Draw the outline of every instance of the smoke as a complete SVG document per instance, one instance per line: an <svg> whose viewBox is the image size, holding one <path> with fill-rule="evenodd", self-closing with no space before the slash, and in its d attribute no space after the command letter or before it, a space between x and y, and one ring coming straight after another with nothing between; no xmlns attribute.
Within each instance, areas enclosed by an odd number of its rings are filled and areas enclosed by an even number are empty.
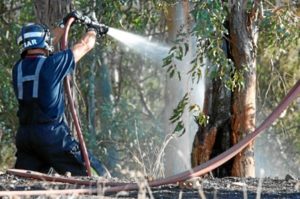
<svg viewBox="0 0 300 199"><path fill-rule="evenodd" d="M297 163L295 159L295 155L293 151L293 146L290 145L288 139L285 139L284 136L278 134L273 132L271 126L271 129L260 136L256 139L255 144L254 150L255 154L255 158L256 176L258 175L258 171L262 168L265 172L265 177L275 177L284 178L288 174L295 176L295 177L300 176L300 172L299 163Z"/></svg>

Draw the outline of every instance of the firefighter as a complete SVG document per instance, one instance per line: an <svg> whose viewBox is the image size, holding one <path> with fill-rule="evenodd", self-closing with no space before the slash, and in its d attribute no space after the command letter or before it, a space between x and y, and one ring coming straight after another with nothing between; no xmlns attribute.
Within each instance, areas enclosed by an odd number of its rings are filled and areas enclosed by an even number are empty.
<svg viewBox="0 0 300 199"><path fill-rule="evenodd" d="M74 71L76 63L95 46L96 36L106 34L109 29L105 26L94 26L98 23L96 19L83 16L79 11L73 11L65 17L59 27L54 29L52 39L50 31L45 25L33 23L25 24L21 30L17 42L21 49L21 57L14 66L12 72L13 85L15 94L19 104L17 115L19 119L19 127L16 136L16 149L17 147L15 168L30 170L46 173L53 169L60 174L64 174L70 171L72 175L81 176L86 176L87 172L78 142L73 137L67 124L64 120L64 94L63 79ZM71 17L75 17L75 22L86 22L87 30L84 36L72 47L63 51L53 53L53 45L59 41L64 32L64 25ZM102 163L89 153L92 170L97 172L98 175L105 176L109 176L109 172Z"/></svg>

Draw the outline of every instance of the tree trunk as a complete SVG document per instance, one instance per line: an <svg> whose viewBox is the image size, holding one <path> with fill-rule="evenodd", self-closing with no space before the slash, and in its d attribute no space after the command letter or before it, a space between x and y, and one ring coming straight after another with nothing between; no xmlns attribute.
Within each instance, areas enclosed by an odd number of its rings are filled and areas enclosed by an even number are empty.
<svg viewBox="0 0 300 199"><path fill-rule="evenodd" d="M93 147L92 148L97 145L96 140L96 100L95 91L96 67L95 51L87 55L89 59L88 65L89 64L90 65L89 68L89 72L88 83L89 81L88 88L88 97L87 95L88 101L88 130L90 134L90 142Z"/></svg>
<svg viewBox="0 0 300 199"><path fill-rule="evenodd" d="M182 86L179 81L175 78L167 78L166 81L165 95L165 99L164 120L165 126L164 128L167 135L172 133L174 126L175 125L171 125L169 119L171 115L172 111L176 106L180 98L184 95L183 92ZM178 146L180 143L176 135L168 144L165 150L165 175L168 176L175 174L173 173L178 173L179 168L185 167L183 159L178 158L178 153L181 147ZM180 26L184 25L184 19L180 15L182 11L182 3L178 3L169 7L168 6L167 14L166 19L167 17L168 37L171 42L175 40L176 34L179 30Z"/></svg>
<svg viewBox="0 0 300 199"><path fill-rule="evenodd" d="M191 67L191 60L193 59L196 47L196 37L186 34L187 35L184 39L189 46L189 53L181 60L175 60L174 62L181 74L181 81L176 78L167 78L165 92L165 107L164 116L165 130L166 134L171 134L173 131L175 126L170 124L170 117L172 112L184 95L187 93L191 104L203 104L203 98L204 86L203 79L201 79L199 84L192 82L191 78L189 78L188 71ZM174 135L174 137L167 145L165 153L165 166L166 176L174 175L175 174L191 168L191 161L190 156L192 149L192 144L194 136L197 130L197 126L194 120L194 115L190 112L187 111L183 113L182 120L186 130L184 134L180 136ZM186 0L174 4L168 8L167 18L168 34L169 41L174 41L178 33L188 33L192 28L192 22L190 16L189 17L191 4ZM172 42L170 45L174 45Z"/></svg>
<svg viewBox="0 0 300 199"><path fill-rule="evenodd" d="M194 167L201 164L218 155L229 148L230 148L231 144L230 135L231 130L230 125L230 108L229 104L231 103L231 93L224 85L221 80L217 79L213 80L206 79L206 90L205 95L203 112L210 117L209 123L206 127L200 126L197 132L194 140L191 159L192 159L192 166ZM231 161L213 171L214 176L220 177L229 176L232 164L232 161Z"/></svg>
<svg viewBox="0 0 300 199"><path fill-rule="evenodd" d="M238 2L234 1L231 5L229 2L230 14L228 18L229 39L229 43L226 42L228 47L224 49L228 57L233 60L237 74L241 74L244 81L244 87L235 89L233 93L226 89L223 82L219 80L206 80L206 87L204 109L204 113L210 116L209 124L205 127L200 126L194 140L192 156L192 166L196 166L207 161L226 150L241 140L245 136L250 133L255 129L255 113L256 109L255 104L256 90L256 53L258 13L257 4L250 11L246 12L247 1ZM255 173L254 162L253 143L233 159L214 171L214 174L219 177L227 176L231 175L245 177L254 177Z"/></svg>
<svg viewBox="0 0 300 199"><path fill-rule="evenodd" d="M240 5L236 3L232 5L229 20L229 24L231 48L231 53L233 61L237 71L243 75L244 81L244 88L236 88L233 93L232 116L232 142L235 144L244 137L255 129L256 93L256 64L257 28L258 19L256 18L258 15L256 7L251 12L247 13L247 1L245 0ZM255 177L254 156L253 144L251 144L235 157L232 172L232 176Z"/></svg>
<svg viewBox="0 0 300 199"><path fill-rule="evenodd" d="M103 52L101 52L100 47L97 46L97 50L98 64L97 62L98 69L97 80L96 78L98 89L96 90L97 96L98 101L97 102L96 107L99 107L99 114L101 133L100 137L104 140L110 140L115 141L116 139L115 137L117 132L111 131L111 120L107 118L112 118L113 107L111 98L112 92L112 88L110 75L109 66L105 63L104 58ZM114 174L113 172L119 158L118 154L117 147L110 143L106 143L105 145L100 147L105 147L107 151L107 155L105 159L105 163L107 167L111 169L112 174Z"/></svg>
<svg viewBox="0 0 300 199"><path fill-rule="evenodd" d="M51 29L53 29L62 18L71 11L73 7L72 0L34 0L35 13L37 17L37 21L38 23L42 23L46 25Z"/></svg>

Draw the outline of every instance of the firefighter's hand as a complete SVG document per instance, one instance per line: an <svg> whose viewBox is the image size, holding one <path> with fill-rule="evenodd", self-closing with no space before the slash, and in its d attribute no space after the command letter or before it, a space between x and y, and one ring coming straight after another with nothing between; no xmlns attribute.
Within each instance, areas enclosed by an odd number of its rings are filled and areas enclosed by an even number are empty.
<svg viewBox="0 0 300 199"><path fill-rule="evenodd" d="M74 23L80 23L84 21L85 20L85 16L82 14L83 13L77 10L75 10L67 14L59 24L59 27L64 28L64 27L70 18L74 18L75 19Z"/></svg>

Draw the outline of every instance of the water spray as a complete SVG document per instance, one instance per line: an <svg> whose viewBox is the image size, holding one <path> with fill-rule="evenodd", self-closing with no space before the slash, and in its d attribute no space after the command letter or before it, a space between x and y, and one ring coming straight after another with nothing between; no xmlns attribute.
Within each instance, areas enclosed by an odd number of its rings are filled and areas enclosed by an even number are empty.
<svg viewBox="0 0 300 199"><path fill-rule="evenodd" d="M83 16L81 12L76 13L80 16L81 23L88 25L90 25L93 27L97 27L98 30L99 28L99 33L101 36L107 34L120 42L130 49L139 54L150 59L152 60L150 61L160 62L167 56L170 49L170 47L169 47L160 43L151 42L149 38L141 36L128 32L124 31L111 27L109 27L104 24L99 23L91 19L96 19L95 13L94 12L90 13L90 16Z"/></svg>
<svg viewBox="0 0 300 199"><path fill-rule="evenodd" d="M150 41L149 38L140 36L140 35L135 34L117 29L115 28L109 27L107 34L117 40L121 43L125 45L129 49L134 51L134 52L139 54L152 60L152 61L156 61L161 62L163 58L165 58L168 54L170 47L157 43Z"/></svg>

